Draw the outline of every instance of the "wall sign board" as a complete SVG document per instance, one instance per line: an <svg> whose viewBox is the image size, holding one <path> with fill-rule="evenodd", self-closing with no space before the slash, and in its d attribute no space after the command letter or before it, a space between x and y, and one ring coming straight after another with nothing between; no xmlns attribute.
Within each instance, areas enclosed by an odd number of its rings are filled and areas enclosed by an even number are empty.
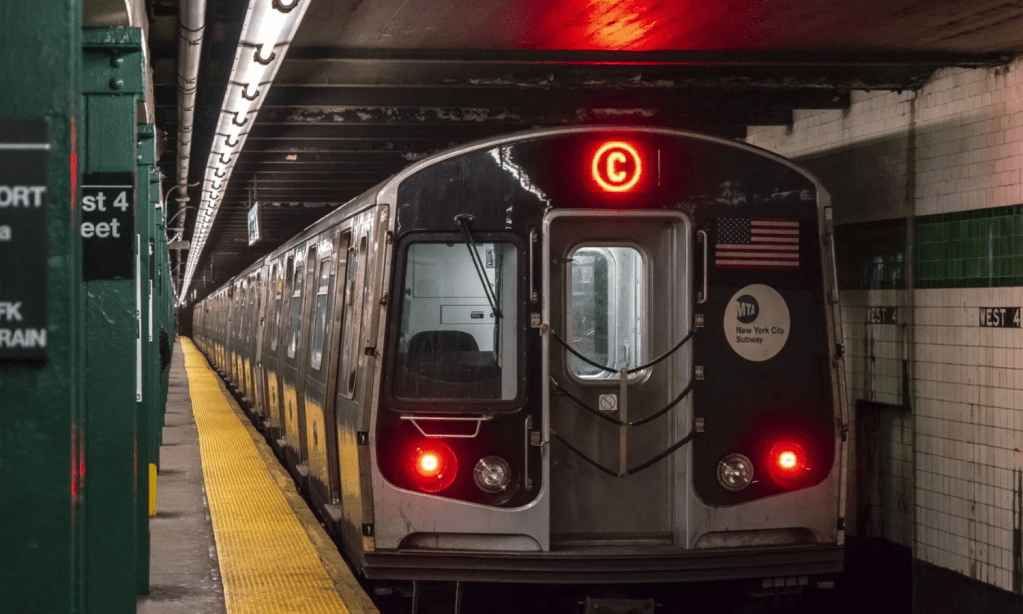
<svg viewBox="0 0 1023 614"><path fill-rule="evenodd" d="M980 307L979 312L980 317L979 326L984 327L1015 328L1021 328L1021 324L1020 307Z"/></svg>
<svg viewBox="0 0 1023 614"><path fill-rule="evenodd" d="M261 239L261 226L260 205L256 201L248 211L247 216L248 240L248 245L253 245Z"/></svg>
<svg viewBox="0 0 1023 614"><path fill-rule="evenodd" d="M882 307L867 307L867 323L874 324L898 324L897 307L887 306Z"/></svg>
<svg viewBox="0 0 1023 614"><path fill-rule="evenodd" d="M46 118L21 118L17 119L0 119L0 361L39 361L47 359L47 287L48 235L47 214L49 203L48 192L49 126Z"/></svg>
<svg viewBox="0 0 1023 614"><path fill-rule="evenodd" d="M135 178L132 172L116 173L90 173L83 176L80 231L83 248L83 276L86 281L117 278L132 279L134 275L134 248Z"/></svg>

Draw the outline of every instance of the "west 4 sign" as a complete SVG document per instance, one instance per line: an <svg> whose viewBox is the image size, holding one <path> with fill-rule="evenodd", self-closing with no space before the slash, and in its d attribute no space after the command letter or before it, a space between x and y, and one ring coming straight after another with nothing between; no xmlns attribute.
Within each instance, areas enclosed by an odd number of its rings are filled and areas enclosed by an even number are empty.
<svg viewBox="0 0 1023 614"><path fill-rule="evenodd" d="M980 310L980 327L986 327L1017 328L1021 328L1020 307L982 307Z"/></svg>
<svg viewBox="0 0 1023 614"><path fill-rule="evenodd" d="M133 173L92 173L84 177L82 189L81 218L80 232L83 246L83 276L86 281L104 279L131 279L134 274L134 216L135 190Z"/></svg>

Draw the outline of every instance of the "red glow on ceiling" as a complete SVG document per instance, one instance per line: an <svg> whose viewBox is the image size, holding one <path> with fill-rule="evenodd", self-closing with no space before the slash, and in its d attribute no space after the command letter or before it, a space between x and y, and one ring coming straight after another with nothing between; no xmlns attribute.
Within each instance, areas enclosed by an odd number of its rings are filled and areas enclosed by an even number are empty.
<svg viewBox="0 0 1023 614"><path fill-rule="evenodd" d="M766 0L717 0L713 1L677 0L671 1L643 0L531 0L531 8L537 18L526 45L533 48L555 50L649 51L746 48L755 42L756 29L761 21Z"/></svg>

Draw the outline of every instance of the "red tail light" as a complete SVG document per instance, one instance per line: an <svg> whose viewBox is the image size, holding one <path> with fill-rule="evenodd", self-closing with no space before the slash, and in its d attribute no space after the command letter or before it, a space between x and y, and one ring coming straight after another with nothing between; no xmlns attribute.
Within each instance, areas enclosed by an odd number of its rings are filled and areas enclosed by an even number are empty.
<svg viewBox="0 0 1023 614"><path fill-rule="evenodd" d="M449 446L439 441L425 441L416 447L411 459L413 477L419 489L430 493L442 491L453 483L458 469L456 456Z"/></svg>
<svg viewBox="0 0 1023 614"><path fill-rule="evenodd" d="M788 441L775 444L770 451L768 461L769 472L777 483L782 486L793 486L804 477L809 468L807 454L802 446L794 442Z"/></svg>

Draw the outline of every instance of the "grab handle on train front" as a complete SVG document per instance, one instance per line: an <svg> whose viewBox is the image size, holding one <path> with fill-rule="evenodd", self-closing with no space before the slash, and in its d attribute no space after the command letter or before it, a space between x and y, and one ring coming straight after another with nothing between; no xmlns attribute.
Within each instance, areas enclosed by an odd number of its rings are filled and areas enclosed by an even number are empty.
<svg viewBox="0 0 1023 614"><path fill-rule="evenodd" d="M702 289L697 296L697 303L702 304L706 302L708 293L708 247L709 241L706 231L702 230L697 230L697 241L702 244L702 248L703 252L702 257Z"/></svg>

